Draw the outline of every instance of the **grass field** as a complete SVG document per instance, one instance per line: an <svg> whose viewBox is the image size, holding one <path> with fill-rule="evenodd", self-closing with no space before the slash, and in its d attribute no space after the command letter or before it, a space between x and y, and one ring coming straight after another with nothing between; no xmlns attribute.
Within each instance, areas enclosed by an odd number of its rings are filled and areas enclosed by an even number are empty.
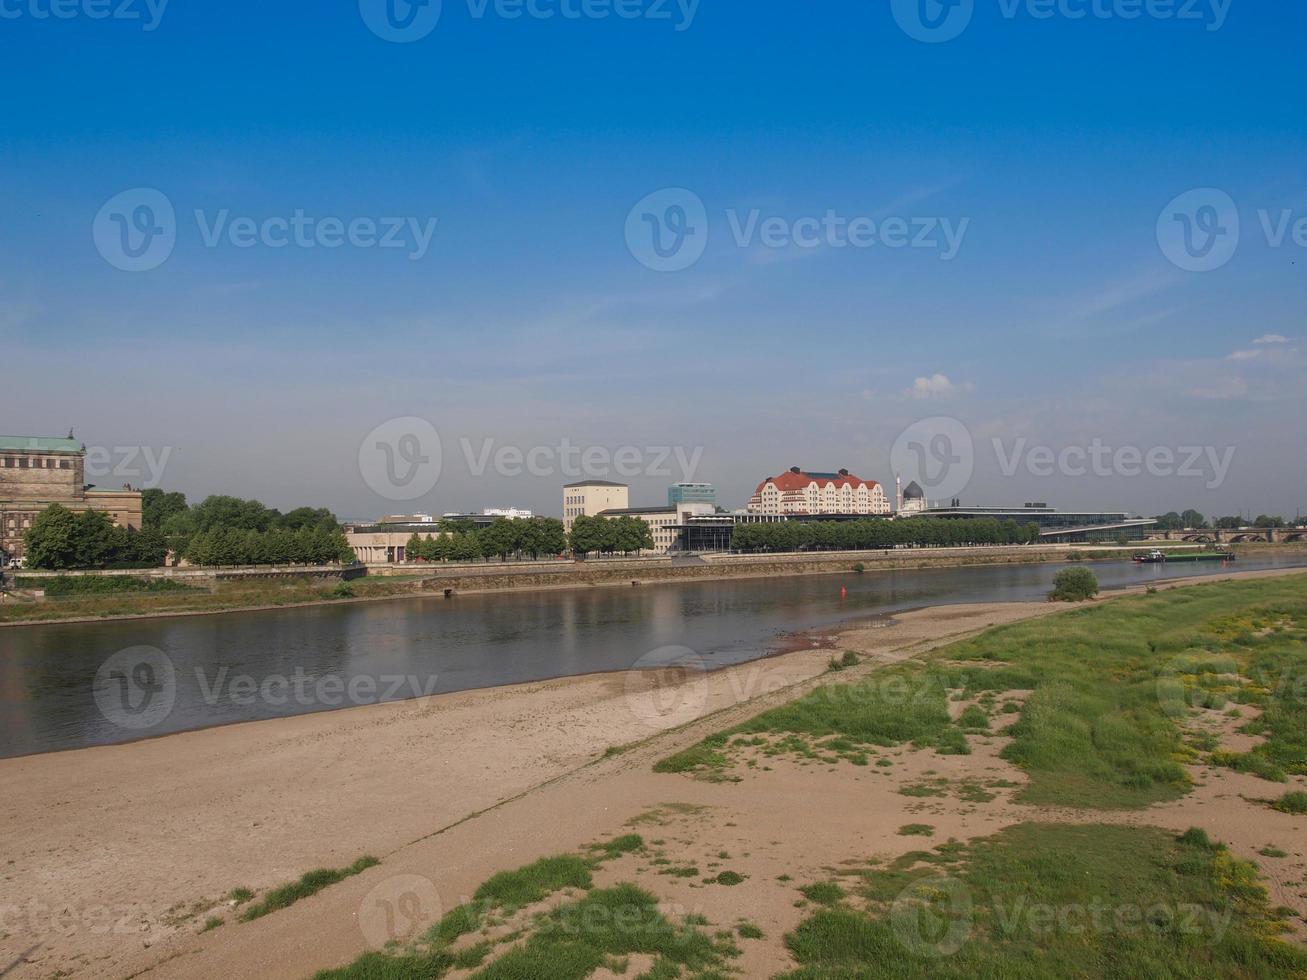
<svg viewBox="0 0 1307 980"><path fill-rule="evenodd" d="M976 698L998 730L1014 736L1003 755L1028 773L1031 781L1021 794L1026 803L1127 809L1181 797L1190 787L1183 764L1204 758L1201 749L1186 742L1184 726L1195 709L1241 704L1261 708L1262 717L1244 728L1267 739L1248 753L1209 752L1207 760L1278 780L1307 770L1307 576L1203 584L1153 595L1123 598L1047 618L1001 627L937 651L926 660L875 671L851 683L829 683L799 700L767 712L657 763L656 770L721 778L733 769L743 748L851 759L859 749L910 743L951 755L968 751L965 735L986 720L970 710L954 724L947 711L949 697ZM996 707L1010 691L1031 691L1017 719L1010 723Z"/></svg>
<svg viewBox="0 0 1307 980"><path fill-rule="evenodd" d="M813 913L785 941L799 966L784 980L851 980L862 977L1047 979L1052 977L1277 978L1307 976L1307 953L1277 938L1283 927L1280 915L1270 908L1251 863L1238 861L1199 830L1179 836L1158 829L1097 825L1021 824L965 847L951 845L906 855L885 866L851 873L844 883L848 895Z"/></svg>

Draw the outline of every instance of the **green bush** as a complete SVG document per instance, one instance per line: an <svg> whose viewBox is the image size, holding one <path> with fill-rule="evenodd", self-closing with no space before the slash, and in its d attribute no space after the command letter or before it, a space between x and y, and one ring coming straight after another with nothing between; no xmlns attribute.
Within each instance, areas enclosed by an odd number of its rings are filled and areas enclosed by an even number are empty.
<svg viewBox="0 0 1307 980"><path fill-rule="evenodd" d="M1098 582L1094 574L1086 568L1067 568L1058 572L1054 578L1053 589L1049 594L1050 600L1057 601L1077 602L1087 600L1097 595L1099 588Z"/></svg>
<svg viewBox="0 0 1307 980"><path fill-rule="evenodd" d="M1307 792L1299 791L1294 791L1286 794L1272 806L1279 811L1296 815L1307 814Z"/></svg>

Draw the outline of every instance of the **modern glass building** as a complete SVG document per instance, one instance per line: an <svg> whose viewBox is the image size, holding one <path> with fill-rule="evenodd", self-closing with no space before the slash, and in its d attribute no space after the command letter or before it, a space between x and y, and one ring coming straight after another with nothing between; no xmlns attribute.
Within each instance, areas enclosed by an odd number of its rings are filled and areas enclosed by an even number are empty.
<svg viewBox="0 0 1307 980"><path fill-rule="evenodd" d="M684 503L699 503L716 504L716 491L714 485L703 483L678 483L668 488L668 506L675 507Z"/></svg>

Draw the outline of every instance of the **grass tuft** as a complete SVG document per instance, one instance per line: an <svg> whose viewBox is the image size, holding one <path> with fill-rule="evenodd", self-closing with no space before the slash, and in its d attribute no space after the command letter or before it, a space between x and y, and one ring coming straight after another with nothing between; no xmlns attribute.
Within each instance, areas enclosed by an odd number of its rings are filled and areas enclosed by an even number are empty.
<svg viewBox="0 0 1307 980"><path fill-rule="evenodd" d="M262 900L246 908L240 917L242 921L251 921L304 899L329 886L363 871L380 863L376 857L364 856L346 868L336 869L318 869L306 873L297 881L269 891Z"/></svg>

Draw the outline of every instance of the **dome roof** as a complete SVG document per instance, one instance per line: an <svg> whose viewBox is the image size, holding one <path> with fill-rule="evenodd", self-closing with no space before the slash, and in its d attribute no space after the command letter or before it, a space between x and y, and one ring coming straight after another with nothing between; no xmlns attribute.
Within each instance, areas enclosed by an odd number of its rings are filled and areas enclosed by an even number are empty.
<svg viewBox="0 0 1307 980"><path fill-rule="evenodd" d="M909 499L918 500L925 498L924 492L916 481L911 481L903 492L904 499Z"/></svg>

